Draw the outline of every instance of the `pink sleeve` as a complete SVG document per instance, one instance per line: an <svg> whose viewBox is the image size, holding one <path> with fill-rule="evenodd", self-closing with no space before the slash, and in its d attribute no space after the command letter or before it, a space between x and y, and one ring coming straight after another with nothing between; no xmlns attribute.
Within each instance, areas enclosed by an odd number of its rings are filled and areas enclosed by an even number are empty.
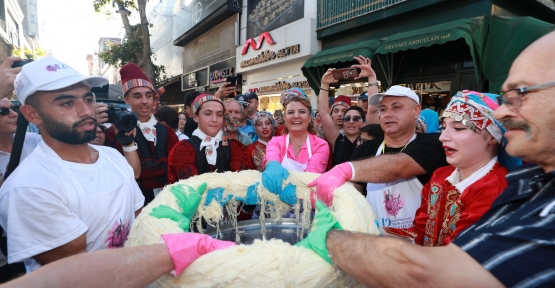
<svg viewBox="0 0 555 288"><path fill-rule="evenodd" d="M282 148L283 136L279 136L277 137L273 137L268 143L266 147L266 155L263 164L264 166L267 161L276 161L281 163L283 157L282 156Z"/></svg>
<svg viewBox="0 0 555 288"><path fill-rule="evenodd" d="M327 166L330 153L329 147L328 143L324 140L311 134L309 134L310 139L312 148L312 157L309 161L305 170L305 172L324 173Z"/></svg>

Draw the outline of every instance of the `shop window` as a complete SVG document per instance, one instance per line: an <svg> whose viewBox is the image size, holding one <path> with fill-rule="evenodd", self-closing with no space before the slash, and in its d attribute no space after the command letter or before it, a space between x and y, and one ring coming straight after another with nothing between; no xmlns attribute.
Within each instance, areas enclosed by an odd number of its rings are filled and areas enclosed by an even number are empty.
<svg viewBox="0 0 555 288"><path fill-rule="evenodd" d="M436 81L432 82L410 83L398 84L410 88L420 97L420 102L422 109L429 108L438 112L439 113L447 105L450 100L451 96L451 81Z"/></svg>

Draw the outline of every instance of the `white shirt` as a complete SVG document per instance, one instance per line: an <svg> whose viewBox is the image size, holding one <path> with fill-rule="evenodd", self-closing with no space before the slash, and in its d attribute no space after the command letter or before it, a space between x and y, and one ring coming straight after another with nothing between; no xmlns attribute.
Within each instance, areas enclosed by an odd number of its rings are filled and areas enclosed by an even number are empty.
<svg viewBox="0 0 555 288"><path fill-rule="evenodd" d="M134 178L133 170L122 155L114 148L90 145L99 152L98 160L92 164L85 164L63 161L45 142L41 142L37 147L19 166L0 189L0 223L8 233L8 259L9 263L24 261L28 272L38 269L41 265L31 257L69 243L86 232L86 251L121 247L126 239L133 221L135 212L143 206L144 198Z"/></svg>
<svg viewBox="0 0 555 288"><path fill-rule="evenodd" d="M24 140L21 156L20 163L31 153L42 139L41 135L36 133L28 132L25 136L25 142ZM11 153L0 151L0 180L4 177L5 172L10 159Z"/></svg>
<svg viewBox="0 0 555 288"><path fill-rule="evenodd" d="M456 187L458 191L462 194L466 188L486 175L493 167L497 161L497 156L493 157L488 163L476 171L464 180L460 182L460 171L458 168L454 170L450 176L446 178L452 185Z"/></svg>

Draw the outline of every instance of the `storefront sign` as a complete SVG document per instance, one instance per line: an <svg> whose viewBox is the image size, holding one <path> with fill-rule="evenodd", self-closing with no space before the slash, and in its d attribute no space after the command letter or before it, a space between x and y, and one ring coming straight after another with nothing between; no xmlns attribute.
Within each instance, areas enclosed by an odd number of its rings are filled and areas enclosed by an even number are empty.
<svg viewBox="0 0 555 288"><path fill-rule="evenodd" d="M264 40L266 40L267 43L271 45L275 44L275 42L272 38L270 34L267 32L263 32L258 38L258 44L252 37L251 39L247 39L243 47L243 49L241 54L243 55L247 53L250 46L251 48L255 50L259 50Z"/></svg>
<svg viewBox="0 0 555 288"><path fill-rule="evenodd" d="M193 89L196 87L201 87L208 86L208 81L209 77L207 68L205 68L191 73L182 75L182 82L181 80L182 87L182 91Z"/></svg>
<svg viewBox="0 0 555 288"><path fill-rule="evenodd" d="M232 66L227 68L213 71L210 72L210 84L214 84L222 82L224 82L228 76L234 76L235 74L235 70Z"/></svg>
<svg viewBox="0 0 555 288"><path fill-rule="evenodd" d="M406 41L390 44L384 46L385 51L389 50L408 47L415 45L419 45L423 43L430 42L447 39L451 37L450 33L445 34L427 37Z"/></svg>
<svg viewBox="0 0 555 288"><path fill-rule="evenodd" d="M281 49L276 52L268 50L264 51L256 57L251 59L245 60L240 63L240 67L243 68L270 61L276 58L280 58L285 57L289 55L296 54L300 52L300 43L295 45L291 46Z"/></svg>
<svg viewBox="0 0 555 288"><path fill-rule="evenodd" d="M292 87L305 88L310 88L308 81L304 81L292 82L292 83L285 81L279 81L278 83L277 81L274 85L268 86L263 86L258 88L254 88L248 89L248 91L258 93L263 93L270 92L281 91L292 88Z"/></svg>

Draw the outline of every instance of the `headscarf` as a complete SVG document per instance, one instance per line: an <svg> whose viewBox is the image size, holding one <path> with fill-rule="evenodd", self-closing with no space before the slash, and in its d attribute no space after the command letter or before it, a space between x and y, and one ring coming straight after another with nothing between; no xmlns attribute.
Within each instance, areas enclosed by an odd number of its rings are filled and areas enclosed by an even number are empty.
<svg viewBox="0 0 555 288"><path fill-rule="evenodd" d="M294 96L302 98L309 99L308 97L303 90L297 87L292 87L292 88L284 90L284 91L280 96L280 102L283 106L284 101L289 98L294 97Z"/></svg>
<svg viewBox="0 0 555 288"><path fill-rule="evenodd" d="M510 170L515 167L522 165L522 160L508 155L503 147L506 140L502 135L507 131L498 120L493 117L493 113L498 107L496 99L500 96L496 94L483 93L472 91L464 90L453 96L442 115L442 118L449 117L461 122L466 126L476 132L486 129L497 141L502 146L498 154L498 160L500 164Z"/></svg>
<svg viewBox="0 0 555 288"><path fill-rule="evenodd" d="M427 127L425 121L422 117L418 117L416 120L416 126L417 130L419 127L422 132L423 133L427 133Z"/></svg>
<svg viewBox="0 0 555 288"><path fill-rule="evenodd" d="M275 121L271 113L264 111L259 111L254 115L253 120L253 125L257 125L255 124L260 120L264 118L269 118L271 122L274 127L276 126Z"/></svg>
<svg viewBox="0 0 555 288"><path fill-rule="evenodd" d="M498 120L493 117L494 110L498 108L498 104L489 97L499 97L499 95L482 93L473 91L463 90L452 97L452 98L442 115L442 118L448 117L457 121L461 121L463 125L478 133L485 129L495 138L500 145L503 145L503 134L506 130Z"/></svg>
<svg viewBox="0 0 555 288"><path fill-rule="evenodd" d="M439 132L439 116L437 112L428 108L423 110L422 110L420 114L420 118L422 118L427 128L427 132L424 133L434 133Z"/></svg>

